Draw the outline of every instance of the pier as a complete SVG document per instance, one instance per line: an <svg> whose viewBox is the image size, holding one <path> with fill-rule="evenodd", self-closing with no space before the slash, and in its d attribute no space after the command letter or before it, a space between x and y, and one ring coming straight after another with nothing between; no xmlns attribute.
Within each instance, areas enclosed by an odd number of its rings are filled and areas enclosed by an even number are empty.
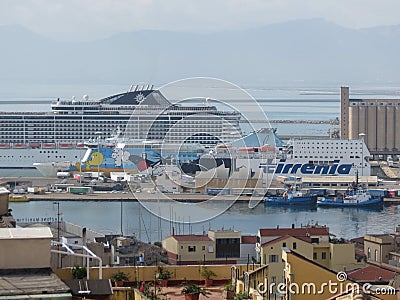
<svg viewBox="0 0 400 300"><path fill-rule="evenodd" d="M132 201L132 202L140 201L162 202L172 200L179 202L196 203L210 200L215 201L236 201L240 202L259 201L263 200L263 197L257 196L259 197L242 196L230 195L212 196L204 194L190 194L186 193L178 194L156 194L138 193L136 194L137 198L130 192L121 193L121 192L116 193L102 192L94 192L94 193L83 195L67 193L62 193L34 194L27 194L25 200L15 202L40 201L116 201ZM164 199L168 196L168 200Z"/></svg>

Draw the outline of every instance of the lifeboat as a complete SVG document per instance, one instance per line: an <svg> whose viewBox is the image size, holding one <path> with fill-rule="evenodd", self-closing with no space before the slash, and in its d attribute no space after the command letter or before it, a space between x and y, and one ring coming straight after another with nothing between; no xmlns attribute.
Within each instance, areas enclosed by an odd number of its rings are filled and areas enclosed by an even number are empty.
<svg viewBox="0 0 400 300"><path fill-rule="evenodd" d="M275 146L269 145L264 145L259 148L260 152L274 152L276 150Z"/></svg>
<svg viewBox="0 0 400 300"><path fill-rule="evenodd" d="M8 143L0 143L0 149L6 149L10 148L10 144Z"/></svg>
<svg viewBox="0 0 400 300"><path fill-rule="evenodd" d="M85 144L83 143L77 143L76 146L78 148L84 148L85 146Z"/></svg>
<svg viewBox="0 0 400 300"><path fill-rule="evenodd" d="M40 143L36 142L31 142L33 143L29 143L29 147L32 148L40 148Z"/></svg>
<svg viewBox="0 0 400 300"><path fill-rule="evenodd" d="M71 143L59 143L59 147L62 148L66 148L68 149L73 148L73 144Z"/></svg>
<svg viewBox="0 0 400 300"><path fill-rule="evenodd" d="M20 149L26 148L27 146L26 144L22 143L14 143L13 146L13 148Z"/></svg>
<svg viewBox="0 0 400 300"><path fill-rule="evenodd" d="M104 146L107 148L114 148L115 146L115 144L111 143L107 144Z"/></svg>
<svg viewBox="0 0 400 300"><path fill-rule="evenodd" d="M43 143L43 148L48 149L54 149L56 145L54 144L56 143Z"/></svg>
<svg viewBox="0 0 400 300"><path fill-rule="evenodd" d="M230 149L233 147L229 145L218 145L217 144L216 149Z"/></svg>
<svg viewBox="0 0 400 300"><path fill-rule="evenodd" d="M252 147L238 147L238 148L237 150L241 152L247 152L249 153L254 152L254 148Z"/></svg>

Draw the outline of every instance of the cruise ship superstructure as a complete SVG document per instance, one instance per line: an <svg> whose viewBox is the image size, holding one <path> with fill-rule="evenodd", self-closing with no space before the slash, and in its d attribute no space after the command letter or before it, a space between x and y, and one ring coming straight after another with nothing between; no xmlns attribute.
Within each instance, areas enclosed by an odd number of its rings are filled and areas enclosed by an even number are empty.
<svg viewBox="0 0 400 300"><path fill-rule="evenodd" d="M230 111L222 111L207 103L200 105L186 105L174 104L165 98L160 91L149 85L144 86L132 86L129 91L98 100L91 100L85 95L82 100L58 100L51 104L51 112L0 112L0 168L33 168L33 163L69 161L79 161L85 152L82 147L84 142L97 136L98 138L111 136L118 126L122 129L129 128L129 138L165 140L171 143L182 143L183 138L186 142L207 145L214 145L222 140L227 141L236 139L240 134L239 121L241 117L240 112Z"/></svg>

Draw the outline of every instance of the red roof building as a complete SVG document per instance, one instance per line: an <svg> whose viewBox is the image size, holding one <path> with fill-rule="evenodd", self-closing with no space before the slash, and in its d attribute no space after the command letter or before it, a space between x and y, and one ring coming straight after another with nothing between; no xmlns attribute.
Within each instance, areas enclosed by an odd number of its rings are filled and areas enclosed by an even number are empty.
<svg viewBox="0 0 400 300"><path fill-rule="evenodd" d="M396 272L391 271L374 265L369 265L365 267L364 268L348 272L347 273L347 274L349 278L358 282L379 283L388 282L394 278L396 276Z"/></svg>

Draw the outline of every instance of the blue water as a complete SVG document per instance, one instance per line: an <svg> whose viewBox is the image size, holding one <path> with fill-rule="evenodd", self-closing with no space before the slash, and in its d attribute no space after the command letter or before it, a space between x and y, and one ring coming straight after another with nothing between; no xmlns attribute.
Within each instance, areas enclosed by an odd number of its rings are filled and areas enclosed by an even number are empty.
<svg viewBox="0 0 400 300"><path fill-rule="evenodd" d="M399 216L400 208L396 206L388 206L376 209L346 208L288 207L265 207L262 203L254 209L249 209L247 203L237 203L222 215L205 222L194 224L188 224L186 219L186 225L173 224L177 234L199 233L212 229L228 228L241 230L243 234L256 234L259 228L279 227L290 227L292 223L298 226L317 223L328 226L333 234L339 237L350 238L361 236L367 233L386 233L393 232L395 227L400 221ZM104 233L115 233L120 232L120 221L121 204L119 201L113 202L86 202L68 201L59 203L63 219ZM123 202L122 206L123 216L123 233L128 234L134 233L144 241L156 241L160 238L170 235L172 223L161 220L161 230L159 230L159 219L142 208L139 208L140 204L136 202ZM32 218L56 218L57 208L50 200L45 202L9 203L17 222ZM139 233L139 211L142 216L141 233ZM183 216L177 216L176 221L183 220ZM160 205L161 209L169 209Z"/></svg>

